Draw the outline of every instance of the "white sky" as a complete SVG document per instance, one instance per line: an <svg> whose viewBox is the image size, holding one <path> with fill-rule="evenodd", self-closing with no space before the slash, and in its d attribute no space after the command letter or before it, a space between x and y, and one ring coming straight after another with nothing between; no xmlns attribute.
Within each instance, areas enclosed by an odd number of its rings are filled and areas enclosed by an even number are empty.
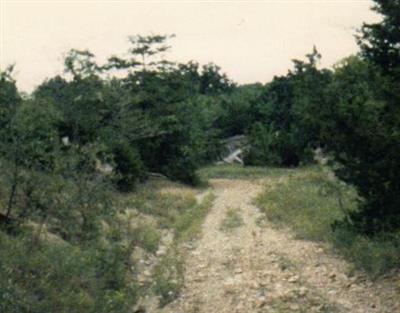
<svg viewBox="0 0 400 313"><path fill-rule="evenodd" d="M182 62L194 60L204 63L213 62L217 64L235 81L240 83L267 82L275 75L285 74L291 66L291 58L301 58L311 51L314 43L322 54L322 66L330 66L344 57L356 52L357 48L354 38L355 31L364 21L369 22L378 20L378 16L369 9L373 3L369 0L334 0L226 1L149 1L108 0L78 1L0 0L0 64L2 68L11 63L16 63L16 76L19 88L24 91L30 91L46 78L62 73L63 54L71 48L88 49L102 61L112 54L124 54L128 48L127 36L137 34L176 34L176 38L171 40L172 50L169 55L169 59Z"/></svg>

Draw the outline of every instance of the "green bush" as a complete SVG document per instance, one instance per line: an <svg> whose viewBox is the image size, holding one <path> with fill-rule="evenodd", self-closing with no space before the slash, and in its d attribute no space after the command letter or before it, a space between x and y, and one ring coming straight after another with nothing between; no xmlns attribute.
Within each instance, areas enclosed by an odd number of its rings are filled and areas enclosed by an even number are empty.
<svg viewBox="0 0 400 313"><path fill-rule="evenodd" d="M121 143L116 146L113 150L113 158L115 163L116 181L117 186L120 191L131 191L135 186L138 181L144 177L144 169L143 164L141 160L140 155L135 148L131 147L126 144Z"/></svg>
<svg viewBox="0 0 400 313"><path fill-rule="evenodd" d="M400 174L400 134L399 86L400 80L400 54L399 17L400 3L396 1L374 0L374 10L383 17L377 22L363 25L357 38L361 49L360 55L347 58L336 67L332 81L327 88L325 96L325 105L318 110L312 109L307 112L309 116L314 115L314 120L319 122L323 142L331 153L336 164L336 173L344 181L355 186L361 198L358 210L353 212L349 221L344 221L341 226L371 236L385 232L397 232L400 228L400 182L398 178Z"/></svg>
<svg viewBox="0 0 400 313"><path fill-rule="evenodd" d="M81 249L62 242L42 242L38 244L30 241L29 236L19 237L10 237L0 232L0 249L2 257L0 261L0 296L2 300L0 304L1 312L19 313L24 312L116 312L127 312L136 300L137 292L136 287L127 276L130 270L129 265L122 262L121 258L125 253L121 247L116 246L102 247L97 245L90 248Z"/></svg>
<svg viewBox="0 0 400 313"><path fill-rule="evenodd" d="M324 100L323 95L326 87L331 80L331 71L317 69L317 64L321 56L314 47L313 53L307 55L307 62L294 60L294 70L290 70L286 76L276 77L266 86L264 92L260 97L256 106L257 118L248 130L249 147L245 156L245 163L251 165L268 165L275 166L296 167L301 164L307 164L312 162L313 158L312 150L320 144L319 135L321 121L315 121L312 112L324 106Z"/></svg>
<svg viewBox="0 0 400 313"><path fill-rule="evenodd" d="M387 78L383 77L379 69L355 57L347 59L337 67L332 83L327 91L329 100L325 108L330 112L330 119L323 125L323 135L327 150L331 152L334 160L337 175L346 182L355 186L361 198L358 210L353 212L351 216L351 224L344 222L343 227L355 228L361 233L372 235L384 231L397 231L400 227L400 215L398 209L400 205L400 186L398 178L400 168L397 156L400 152L398 142L399 142L400 116L385 95L385 88L389 88Z"/></svg>
<svg viewBox="0 0 400 313"><path fill-rule="evenodd" d="M178 297L180 291L183 286L184 280L184 263L183 258L181 254L177 249L178 248L174 248L165 255L155 268L154 275L154 283L153 288L155 293L161 297L160 301L160 305L163 306L171 302Z"/></svg>
<svg viewBox="0 0 400 313"><path fill-rule="evenodd" d="M133 234L132 234L135 239L136 244L148 251L154 253L157 251L161 237L159 232L158 232L156 228L148 224L144 224L144 225L139 226L133 230Z"/></svg>
<svg viewBox="0 0 400 313"><path fill-rule="evenodd" d="M400 268L400 234L395 234L389 235L384 233L375 235L373 238L362 235L346 228L340 227L335 230L333 238L334 245L338 252L342 254L354 263L356 268L362 268L373 277L377 277L390 271Z"/></svg>

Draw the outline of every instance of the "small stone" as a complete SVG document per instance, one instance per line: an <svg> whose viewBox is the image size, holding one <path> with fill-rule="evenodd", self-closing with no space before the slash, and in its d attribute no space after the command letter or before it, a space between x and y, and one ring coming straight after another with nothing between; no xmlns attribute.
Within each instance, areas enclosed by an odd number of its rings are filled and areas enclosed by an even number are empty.
<svg viewBox="0 0 400 313"><path fill-rule="evenodd" d="M303 287L302 286L299 290L299 295L301 296L305 296L307 292L307 288Z"/></svg>
<svg viewBox="0 0 400 313"><path fill-rule="evenodd" d="M265 306L267 302L267 299L263 296L259 296L261 297L257 297L255 301L255 305L257 308L261 308Z"/></svg>
<svg viewBox="0 0 400 313"><path fill-rule="evenodd" d="M156 256L162 256L166 254L167 252L167 248L164 246L160 246L156 253Z"/></svg>
<svg viewBox="0 0 400 313"><path fill-rule="evenodd" d="M234 281L233 280L229 280L225 282L224 283L223 285L225 293L230 293L234 291L235 285Z"/></svg>
<svg viewBox="0 0 400 313"><path fill-rule="evenodd" d="M195 281L199 282L204 280L205 276L205 274L201 273L200 273L194 278L194 282Z"/></svg>
<svg viewBox="0 0 400 313"><path fill-rule="evenodd" d="M200 264L199 266L198 264L198 269L201 270L207 268L207 265L205 264Z"/></svg>
<svg viewBox="0 0 400 313"><path fill-rule="evenodd" d="M259 283L255 281L253 281L250 283L250 287L253 289L258 289L259 287Z"/></svg>
<svg viewBox="0 0 400 313"><path fill-rule="evenodd" d="M148 277L151 276L151 272L149 270L145 270L143 273L143 275Z"/></svg>
<svg viewBox="0 0 400 313"><path fill-rule="evenodd" d="M297 304L292 304L289 306L290 310L294 311L298 311L300 308L301 307Z"/></svg>

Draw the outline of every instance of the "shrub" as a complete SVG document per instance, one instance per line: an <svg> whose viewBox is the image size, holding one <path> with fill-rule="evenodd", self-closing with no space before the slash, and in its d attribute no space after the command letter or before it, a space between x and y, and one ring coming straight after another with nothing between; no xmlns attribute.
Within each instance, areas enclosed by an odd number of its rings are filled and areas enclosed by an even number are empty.
<svg viewBox="0 0 400 313"><path fill-rule="evenodd" d="M357 269L362 269L373 277L383 274L400 266L400 247L399 234L389 234L381 233L373 237L369 237L359 233L355 230L348 227L336 226L338 221L348 220L352 212L357 212L357 197L355 189L336 179L332 179L332 173L316 168L311 168L287 178L288 180L266 189L257 199L257 204L260 208L273 223L287 226L300 238L331 243L334 249L352 262Z"/></svg>
<svg viewBox="0 0 400 313"><path fill-rule="evenodd" d="M124 264L121 260L124 250L117 246L110 246L106 247L94 246L90 249L86 248L84 250L61 242L43 242L39 245L32 246L28 236L22 237L10 237L0 232L0 249L2 257L0 261L0 296L2 300L0 304L1 312L19 313L24 312L36 313L43 312L113 312L117 313L127 312L136 299L137 290L134 284L128 280L127 274L130 270L128 264Z"/></svg>
<svg viewBox="0 0 400 313"><path fill-rule="evenodd" d="M143 164L141 160L140 155L135 148L127 145L128 144L121 143L116 146L112 151L115 164L116 179L116 185L120 191L129 191L133 189L138 181L144 177L144 169Z"/></svg>

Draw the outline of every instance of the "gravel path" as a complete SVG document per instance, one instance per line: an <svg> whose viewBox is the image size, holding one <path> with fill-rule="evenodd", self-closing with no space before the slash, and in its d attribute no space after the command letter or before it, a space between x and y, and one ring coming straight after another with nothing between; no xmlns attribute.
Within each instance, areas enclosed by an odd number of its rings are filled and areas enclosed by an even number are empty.
<svg viewBox="0 0 400 313"><path fill-rule="evenodd" d="M348 276L349 268L347 263L329 253L323 245L295 239L286 231L273 229L251 201L262 191L263 185L274 183L267 180L254 181L214 179L212 185L216 198L213 206L203 225L203 236L197 243L196 247L188 253L184 288L180 297L174 302L162 309L164 313L198 313L271 312L310 312L390 313L400 312L400 293L394 286L376 282L372 283L361 275ZM227 209L237 208L243 220L243 224L229 232L221 230L220 224L226 217Z"/></svg>

